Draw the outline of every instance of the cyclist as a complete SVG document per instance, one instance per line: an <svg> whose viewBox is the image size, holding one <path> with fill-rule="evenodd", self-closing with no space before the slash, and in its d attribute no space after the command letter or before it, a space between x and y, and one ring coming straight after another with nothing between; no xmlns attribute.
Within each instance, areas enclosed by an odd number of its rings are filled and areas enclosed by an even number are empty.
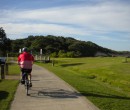
<svg viewBox="0 0 130 110"><path fill-rule="evenodd" d="M22 74L21 84L24 84L25 82L24 77L25 77L23 73L24 73L25 70L29 71L27 72L30 73L30 86L32 86L31 80L31 76L32 66L34 61L34 57L29 53L28 54L28 50L25 46L22 50L22 52L18 57L18 65L20 66Z"/></svg>

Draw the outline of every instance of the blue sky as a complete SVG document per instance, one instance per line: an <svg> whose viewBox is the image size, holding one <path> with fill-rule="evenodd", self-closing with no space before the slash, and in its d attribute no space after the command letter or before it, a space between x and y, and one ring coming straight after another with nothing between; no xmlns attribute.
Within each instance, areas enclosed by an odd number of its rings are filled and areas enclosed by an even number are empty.
<svg viewBox="0 0 130 110"><path fill-rule="evenodd" d="M8 38L13 39L24 38L29 36L27 35L52 35L68 37L72 37L79 40L87 41L91 41L101 46L111 49L119 51L130 51L130 0L0 0L0 26L1 28L2 26L6 33Z"/></svg>

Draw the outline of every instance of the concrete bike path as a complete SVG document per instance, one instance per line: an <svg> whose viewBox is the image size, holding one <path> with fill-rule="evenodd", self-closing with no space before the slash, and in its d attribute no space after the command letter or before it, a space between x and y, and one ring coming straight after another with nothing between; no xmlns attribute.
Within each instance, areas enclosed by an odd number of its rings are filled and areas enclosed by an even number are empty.
<svg viewBox="0 0 130 110"><path fill-rule="evenodd" d="M32 81L33 87L29 90L30 96L26 96L26 94L24 85L19 84L13 101L11 105L11 109L9 110L99 110L97 107L84 97L69 85L65 82L59 78L55 75L44 68L36 65L33 66L32 77Z"/></svg>

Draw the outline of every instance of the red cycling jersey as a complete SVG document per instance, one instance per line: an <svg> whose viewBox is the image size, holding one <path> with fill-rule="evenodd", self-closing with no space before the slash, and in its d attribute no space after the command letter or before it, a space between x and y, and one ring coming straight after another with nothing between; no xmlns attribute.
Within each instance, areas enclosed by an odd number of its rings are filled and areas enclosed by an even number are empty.
<svg viewBox="0 0 130 110"><path fill-rule="evenodd" d="M34 63L34 58L31 54L27 52L24 52L18 56L18 64L19 64L21 68L28 69L32 69L33 61Z"/></svg>

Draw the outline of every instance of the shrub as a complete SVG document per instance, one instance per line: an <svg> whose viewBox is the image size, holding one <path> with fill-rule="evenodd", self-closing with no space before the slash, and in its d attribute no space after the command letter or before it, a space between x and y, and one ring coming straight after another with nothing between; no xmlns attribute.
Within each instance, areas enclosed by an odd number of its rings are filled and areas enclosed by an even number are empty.
<svg viewBox="0 0 130 110"><path fill-rule="evenodd" d="M72 58L74 58L74 52L67 52L67 57Z"/></svg>
<svg viewBox="0 0 130 110"><path fill-rule="evenodd" d="M58 57L63 58L67 57L67 55L64 50L60 50L58 53Z"/></svg>
<svg viewBox="0 0 130 110"><path fill-rule="evenodd" d="M49 56L56 58L57 57L57 53L55 52L53 53Z"/></svg>

